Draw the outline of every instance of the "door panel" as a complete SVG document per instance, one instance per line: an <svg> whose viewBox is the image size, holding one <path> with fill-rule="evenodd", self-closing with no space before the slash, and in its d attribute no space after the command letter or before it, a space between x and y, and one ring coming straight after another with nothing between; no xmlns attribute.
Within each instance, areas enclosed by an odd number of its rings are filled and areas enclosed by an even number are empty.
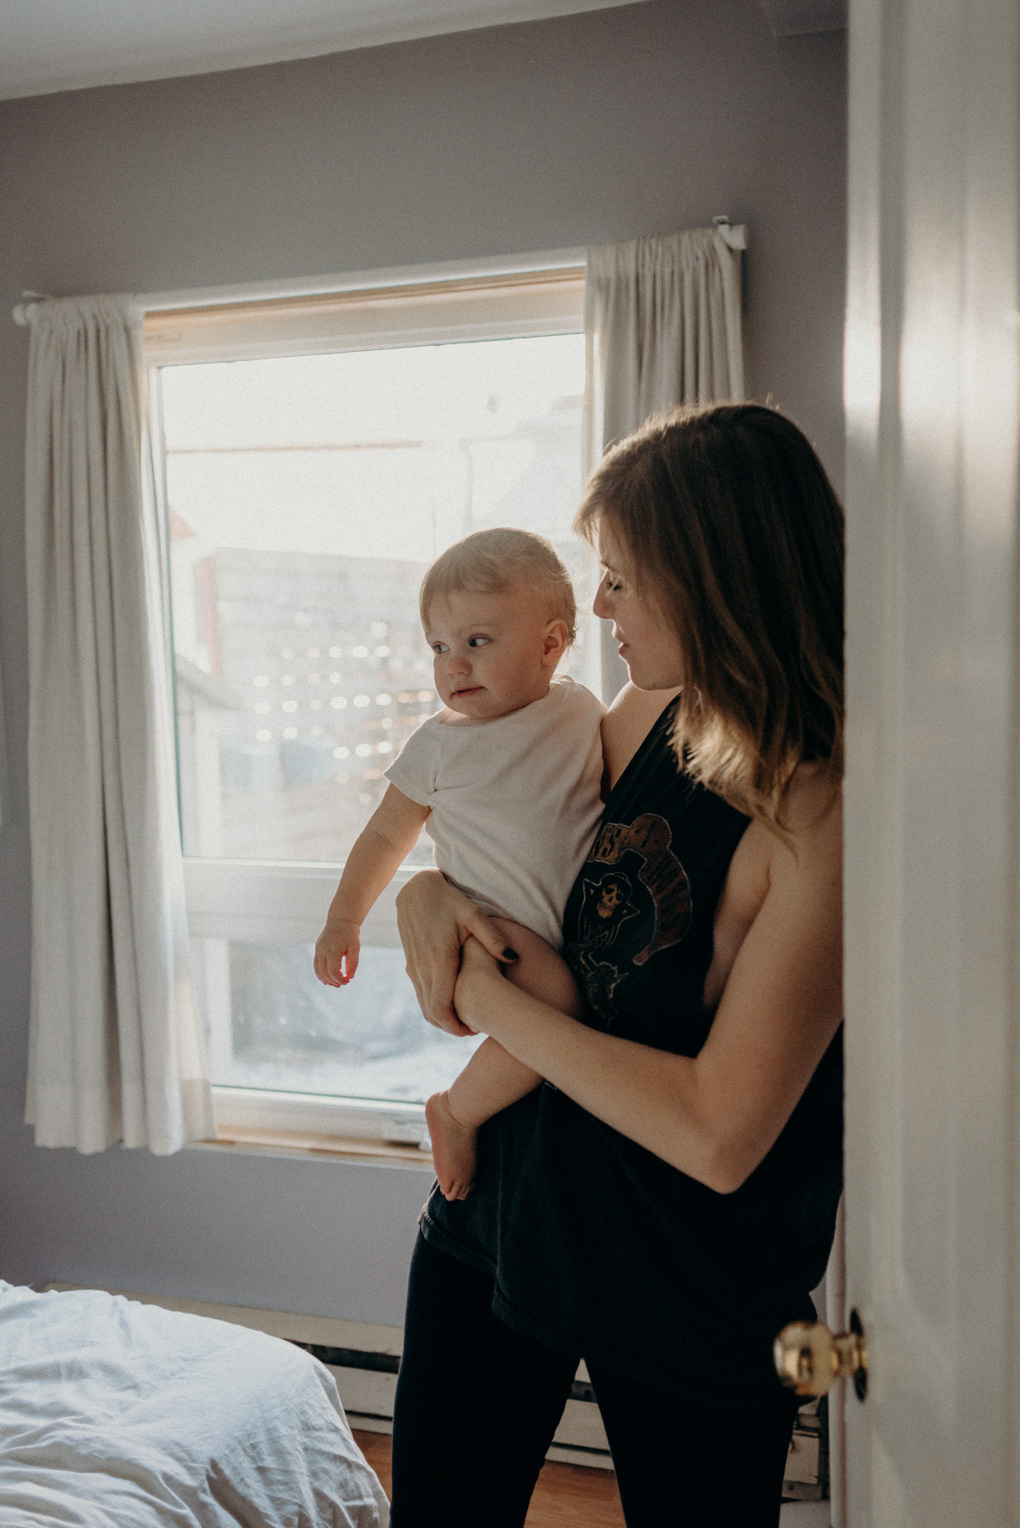
<svg viewBox="0 0 1020 1528"><path fill-rule="evenodd" d="M949 1527L1010 1522L1005 1442L1010 1399L1010 1139L1015 995L1016 819L1017 283L1017 8L1004 0L851 0L850 234L847 351L848 472L847 1083L847 1296L866 1322L871 1372L868 1403L848 1399L848 1520L852 1528Z"/></svg>

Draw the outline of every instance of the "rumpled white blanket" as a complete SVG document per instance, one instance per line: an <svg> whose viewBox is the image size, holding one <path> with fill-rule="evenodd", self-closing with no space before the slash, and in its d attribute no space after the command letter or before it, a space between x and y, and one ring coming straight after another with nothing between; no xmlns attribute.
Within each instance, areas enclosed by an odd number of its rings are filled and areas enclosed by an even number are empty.
<svg viewBox="0 0 1020 1528"><path fill-rule="evenodd" d="M165 1310L96 1291L38 1293L0 1281L0 1523L5 1528L384 1528L389 1514L382 1487L353 1441L332 1375L310 1355L279 1339L219 1321Z"/></svg>

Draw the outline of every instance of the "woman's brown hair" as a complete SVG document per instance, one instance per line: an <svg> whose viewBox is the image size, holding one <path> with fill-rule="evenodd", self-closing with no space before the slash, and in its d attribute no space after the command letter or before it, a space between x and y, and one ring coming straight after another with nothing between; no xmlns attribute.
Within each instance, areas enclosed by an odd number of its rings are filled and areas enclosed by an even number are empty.
<svg viewBox="0 0 1020 1528"><path fill-rule="evenodd" d="M843 509L815 452L799 428L772 407L735 403L660 415L609 450L589 481L574 527L592 541L603 528L629 558L639 593L657 607L680 644L683 681L672 737L689 771L732 804L783 829L783 795L794 771L801 762L820 761L837 780L843 768Z"/></svg>

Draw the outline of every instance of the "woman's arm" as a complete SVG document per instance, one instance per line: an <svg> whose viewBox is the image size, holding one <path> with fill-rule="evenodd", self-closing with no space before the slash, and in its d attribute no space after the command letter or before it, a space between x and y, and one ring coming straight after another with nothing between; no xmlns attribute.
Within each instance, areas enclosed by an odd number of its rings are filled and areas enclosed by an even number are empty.
<svg viewBox="0 0 1020 1528"><path fill-rule="evenodd" d="M455 995L456 1010L470 1027L496 1037L506 1049L599 1118L691 1176L723 1194L735 1190L763 1159L788 1119L841 1021L841 812L838 798L828 799L830 788L808 773L789 803L794 842L792 849L755 823L744 836L767 834L766 845L751 843L752 853L735 856L730 875L754 877L755 884L735 890L761 899L726 980L708 1039L697 1058L679 1057L585 1027L513 988L478 946L466 947Z"/></svg>

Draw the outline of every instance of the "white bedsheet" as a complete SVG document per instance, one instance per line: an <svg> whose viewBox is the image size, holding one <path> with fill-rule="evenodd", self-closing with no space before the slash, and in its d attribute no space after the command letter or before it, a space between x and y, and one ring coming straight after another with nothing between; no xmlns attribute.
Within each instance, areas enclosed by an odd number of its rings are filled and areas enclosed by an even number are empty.
<svg viewBox="0 0 1020 1528"><path fill-rule="evenodd" d="M38 1293L0 1281L0 1525L4 1528L261 1528L383 1528L389 1519L384 1492L351 1436L332 1374L309 1355L278 1339L208 1318L172 1312L94 1291Z"/></svg>

